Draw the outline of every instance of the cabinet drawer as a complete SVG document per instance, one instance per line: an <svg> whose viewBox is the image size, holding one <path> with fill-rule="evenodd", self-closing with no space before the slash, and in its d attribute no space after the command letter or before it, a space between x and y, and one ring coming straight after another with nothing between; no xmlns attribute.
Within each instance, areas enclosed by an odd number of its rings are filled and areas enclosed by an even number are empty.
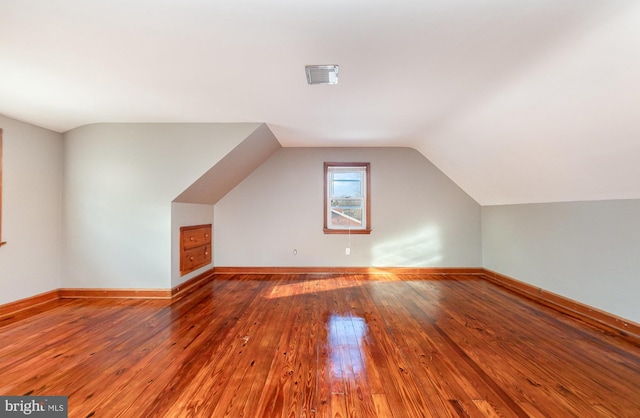
<svg viewBox="0 0 640 418"><path fill-rule="evenodd" d="M189 249L204 245L211 243L211 228L210 224L205 226L184 228L182 231L182 249Z"/></svg>
<svg viewBox="0 0 640 418"><path fill-rule="evenodd" d="M182 252L181 257L181 266L180 270L183 272L187 272L195 270L201 267L211 263L212 258L211 255L211 247L207 245L196 247L196 248L186 250Z"/></svg>
<svg viewBox="0 0 640 418"><path fill-rule="evenodd" d="M184 275L206 265L211 264L212 260L212 253L211 249L212 237L212 224L201 225L185 226L180 228L180 269L181 275Z"/></svg>

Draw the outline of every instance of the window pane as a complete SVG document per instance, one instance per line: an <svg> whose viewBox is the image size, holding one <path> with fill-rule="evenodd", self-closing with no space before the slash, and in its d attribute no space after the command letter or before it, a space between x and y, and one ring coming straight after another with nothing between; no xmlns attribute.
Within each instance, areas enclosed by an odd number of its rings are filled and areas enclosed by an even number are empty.
<svg viewBox="0 0 640 418"><path fill-rule="evenodd" d="M349 229L349 227L354 228L360 228L362 224L361 222L354 219L346 216L342 216L332 212L331 222L330 223L330 227L338 228Z"/></svg>
<svg viewBox="0 0 640 418"><path fill-rule="evenodd" d="M369 163L325 163L325 219L324 223L325 233L370 233L369 214L369 192L368 177Z"/></svg>
<svg viewBox="0 0 640 418"><path fill-rule="evenodd" d="M361 206L349 206L345 207L341 206L333 206L332 204L331 210L330 225L334 227L362 227L362 215L363 211Z"/></svg>
<svg viewBox="0 0 640 418"><path fill-rule="evenodd" d="M358 167L339 167L335 168L331 168L331 178L330 227L347 228L361 228L363 220L363 176L364 172Z"/></svg>
<svg viewBox="0 0 640 418"><path fill-rule="evenodd" d="M337 172L332 174L332 197L362 197L362 173L358 172Z"/></svg>

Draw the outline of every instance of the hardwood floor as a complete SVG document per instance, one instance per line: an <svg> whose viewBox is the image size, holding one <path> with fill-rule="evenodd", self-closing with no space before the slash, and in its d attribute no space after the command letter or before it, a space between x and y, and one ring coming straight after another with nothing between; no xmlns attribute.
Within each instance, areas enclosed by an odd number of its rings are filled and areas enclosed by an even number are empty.
<svg viewBox="0 0 640 418"><path fill-rule="evenodd" d="M226 274L176 301L148 300L61 300L48 303L48 310L0 326L0 395L69 395L69 417L415 417L640 417L640 347L632 340L621 339L515 295L472 275L252 275Z"/></svg>

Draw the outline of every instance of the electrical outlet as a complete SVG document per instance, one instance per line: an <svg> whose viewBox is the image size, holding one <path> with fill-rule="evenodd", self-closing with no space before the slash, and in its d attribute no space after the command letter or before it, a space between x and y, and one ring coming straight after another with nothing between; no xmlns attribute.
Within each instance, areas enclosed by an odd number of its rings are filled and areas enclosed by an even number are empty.
<svg viewBox="0 0 640 418"><path fill-rule="evenodd" d="M351 251L350 247L346 247L345 251L345 255L350 255Z"/></svg>
<svg viewBox="0 0 640 418"><path fill-rule="evenodd" d="M293 255L297 255L297 249L293 249Z"/></svg>

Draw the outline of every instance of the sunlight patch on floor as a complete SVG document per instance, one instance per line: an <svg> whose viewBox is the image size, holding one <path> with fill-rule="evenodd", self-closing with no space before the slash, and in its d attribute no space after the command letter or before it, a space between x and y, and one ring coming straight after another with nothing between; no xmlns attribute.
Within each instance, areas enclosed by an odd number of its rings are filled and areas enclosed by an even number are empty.
<svg viewBox="0 0 640 418"><path fill-rule="evenodd" d="M332 280L329 276L328 278L307 280L308 281L298 281L291 283L275 285L272 290L265 298L270 299L320 292L360 286L360 283L355 280L347 282L345 282L343 277L339 280Z"/></svg>

